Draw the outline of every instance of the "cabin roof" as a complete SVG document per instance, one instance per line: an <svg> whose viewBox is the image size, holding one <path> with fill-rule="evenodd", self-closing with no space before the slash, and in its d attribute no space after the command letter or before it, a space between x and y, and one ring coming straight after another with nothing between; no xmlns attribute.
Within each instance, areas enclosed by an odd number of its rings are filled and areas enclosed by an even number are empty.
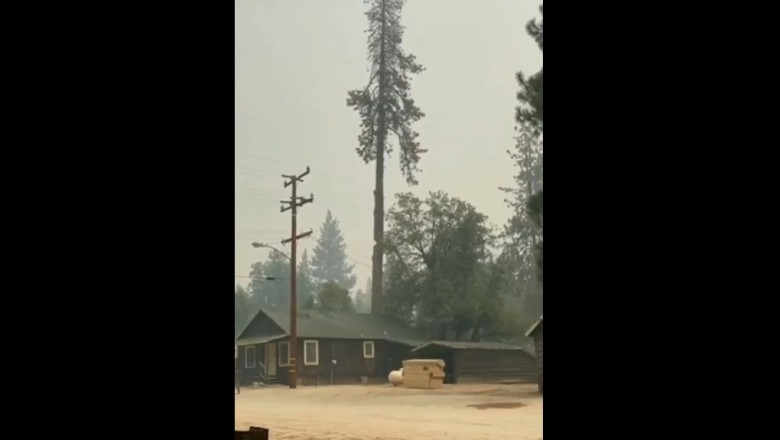
<svg viewBox="0 0 780 440"><path fill-rule="evenodd" d="M252 337L244 338L236 341L236 345L239 346L250 345L261 344L274 341L280 339L287 337L287 334L278 334L276 335L266 336Z"/></svg>
<svg viewBox="0 0 780 440"><path fill-rule="evenodd" d="M445 367L446 365L445 361L440 359L408 359L410 360L405 360L401 363L405 366L410 365L408 366L420 364L424 365L433 364L437 365L441 367Z"/></svg>
<svg viewBox="0 0 780 440"><path fill-rule="evenodd" d="M298 312L297 320L298 328L297 336L301 338L387 340L410 346L415 346L425 340L406 324L396 318L385 316L345 312L331 312L303 309ZM269 319L285 333L281 335L275 334L259 334L251 324L247 325L237 339L237 344L245 345L253 342L246 342L256 339L262 343L290 335L290 322L289 309L279 309L261 308L253 318L251 322L265 318Z"/></svg>
<svg viewBox="0 0 780 440"><path fill-rule="evenodd" d="M456 350L459 349L471 349L494 350L523 350L522 347L510 344L499 342L476 342L454 341L432 341L416 347L411 352L417 352L432 347L442 347Z"/></svg>
<svg viewBox="0 0 780 440"><path fill-rule="evenodd" d="M543 318L541 315L540 317L529 329L526 333L527 338L528 337L532 336L539 326L541 326L543 322Z"/></svg>

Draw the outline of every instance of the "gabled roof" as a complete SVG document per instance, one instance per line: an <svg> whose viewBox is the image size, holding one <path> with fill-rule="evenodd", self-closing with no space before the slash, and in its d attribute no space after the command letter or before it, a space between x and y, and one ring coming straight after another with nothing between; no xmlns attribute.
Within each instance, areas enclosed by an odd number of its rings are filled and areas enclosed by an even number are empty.
<svg viewBox="0 0 780 440"><path fill-rule="evenodd" d="M473 349L496 350L523 350L523 347L500 342L476 342L454 341L432 341L414 348L411 352L416 352L431 347L441 347L453 349Z"/></svg>
<svg viewBox="0 0 780 440"><path fill-rule="evenodd" d="M424 339L406 324L396 318L366 314L343 312L328 312L316 310L300 310L297 317L298 337L303 338L353 339L386 340L401 343L412 346L417 345ZM290 334L290 317L288 309L268 309L259 309L258 312L237 338L237 344L243 345L252 339L260 340L270 338L278 339L279 333L285 333L282 337ZM272 322L278 328L262 330L260 325L256 322L265 318Z"/></svg>
<svg viewBox="0 0 780 440"><path fill-rule="evenodd" d="M289 335L283 334L275 334L277 335L266 336L252 337L241 339L236 341L236 345L239 346L261 344L274 341L280 339L287 337Z"/></svg>
<svg viewBox="0 0 780 440"><path fill-rule="evenodd" d="M543 318L541 315L540 317L529 329L526 333L527 338L528 337L532 336L539 326L541 326L543 322Z"/></svg>

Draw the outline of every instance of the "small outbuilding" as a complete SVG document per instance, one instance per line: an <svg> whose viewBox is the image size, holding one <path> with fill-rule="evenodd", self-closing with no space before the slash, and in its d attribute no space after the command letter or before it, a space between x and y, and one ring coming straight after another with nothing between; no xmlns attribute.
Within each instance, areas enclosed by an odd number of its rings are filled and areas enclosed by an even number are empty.
<svg viewBox="0 0 780 440"><path fill-rule="evenodd" d="M538 377L535 358L521 347L499 342L468 342L446 341L434 341L415 347L411 352L412 358L423 359L443 359L445 364L445 383L496 383L509 382L536 383Z"/></svg>
<svg viewBox="0 0 780 440"><path fill-rule="evenodd" d="M538 374L539 378L538 381L540 394L543 394L543 317L540 317L538 321L533 324L526 333L526 336L534 338L534 344L538 369Z"/></svg>

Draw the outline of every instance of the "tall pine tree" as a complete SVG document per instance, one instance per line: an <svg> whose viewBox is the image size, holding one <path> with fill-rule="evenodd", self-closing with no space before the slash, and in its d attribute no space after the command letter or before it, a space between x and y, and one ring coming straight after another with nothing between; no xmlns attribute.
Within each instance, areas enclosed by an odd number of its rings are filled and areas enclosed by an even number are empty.
<svg viewBox="0 0 780 440"><path fill-rule="evenodd" d="M501 189L509 195L506 201L515 212L504 227L504 258L511 263L512 292L522 298L523 308L529 319L535 320L541 312L541 287L538 281L536 262L537 246L541 239L541 232L529 216L528 204L534 194L542 189L542 143L533 126L528 123L520 123L514 151L508 151L516 166L515 186Z"/></svg>
<svg viewBox="0 0 780 440"><path fill-rule="evenodd" d="M361 133L358 138L359 144L357 152L366 163L375 161L374 224L374 244L372 260L372 314L381 313L381 298L383 291L384 190L383 183L385 164L385 155L390 155L392 148L387 135L393 134L397 137L401 170L409 185L417 184L415 173L419 171L418 164L421 154L425 152L417 141L418 133L412 129L412 124L424 116L410 95L410 74L417 74L424 68L417 64L413 55L405 53L401 46L404 29L400 20L404 0L365 0L370 9L365 13L369 21L368 38L369 61L371 65L369 82L364 88L348 91L347 105L354 108L361 117Z"/></svg>
<svg viewBox="0 0 780 440"><path fill-rule="evenodd" d="M313 252L313 257L311 263L311 275L319 285L332 281L342 288L349 290L356 284L356 278L353 274L354 266L347 263L346 245L337 220L328 210L325 221L320 229L319 238Z"/></svg>
<svg viewBox="0 0 780 440"><path fill-rule="evenodd" d="M516 110L516 119L519 124L531 124L539 133L543 132L543 68L539 72L526 79L522 72L517 72L517 77L520 87L517 97L520 103ZM536 42L543 52L543 20L537 21L532 19L526 26L526 31ZM540 5L540 13L543 17L543 5Z"/></svg>
<svg viewBox="0 0 780 440"><path fill-rule="evenodd" d="M515 212L504 227L505 244L501 257L508 276L504 287L519 298L513 300L519 307L520 314L518 322L522 322L526 328L542 314L542 239L541 214L538 210L541 203L543 182L543 68L539 72L528 77L519 71L516 75L519 86L517 97L519 103L515 115L517 133L515 149L508 152L518 171L514 177L515 185L509 188L500 188L509 195L506 201ZM543 51L543 21L531 20L526 26L527 32ZM544 13L541 5L540 12Z"/></svg>
<svg viewBox="0 0 780 440"><path fill-rule="evenodd" d="M539 72L526 79L522 73L517 73L517 78L520 85L520 90L517 96L520 103L516 113L516 119L519 124L531 126L537 135L543 136L543 68ZM540 238L536 246L536 255L539 281L543 281L542 271L543 263L543 230L542 226L543 208L543 189L539 190L530 196L527 202L527 217L531 219L538 229ZM527 33L535 40L539 47L543 52L543 20L531 20L526 26ZM540 13L543 18L543 5L540 5Z"/></svg>

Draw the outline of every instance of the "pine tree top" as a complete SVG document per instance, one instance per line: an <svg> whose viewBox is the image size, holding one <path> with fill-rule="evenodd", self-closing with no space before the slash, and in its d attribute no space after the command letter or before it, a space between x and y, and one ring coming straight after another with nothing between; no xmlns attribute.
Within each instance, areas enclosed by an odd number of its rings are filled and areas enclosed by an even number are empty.
<svg viewBox="0 0 780 440"><path fill-rule="evenodd" d="M333 216L332 212L328 210L317 241L310 264L312 276L320 283L331 281L346 289L351 289L355 284L356 278L353 274L354 265L347 264L346 244L337 219Z"/></svg>

